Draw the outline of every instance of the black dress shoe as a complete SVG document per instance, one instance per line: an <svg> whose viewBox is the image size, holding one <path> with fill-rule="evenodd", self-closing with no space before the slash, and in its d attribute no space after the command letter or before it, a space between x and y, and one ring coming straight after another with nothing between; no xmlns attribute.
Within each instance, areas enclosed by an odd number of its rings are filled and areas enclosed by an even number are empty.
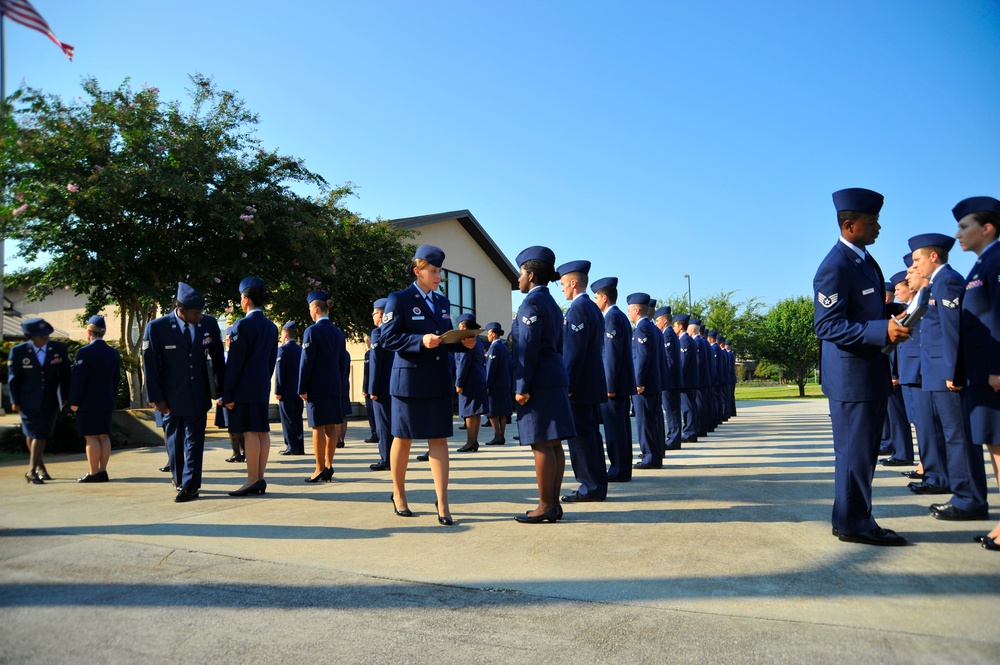
<svg viewBox="0 0 1000 665"><path fill-rule="evenodd" d="M51 481L52 477L48 473L44 465L43 465L38 468L37 475L41 480L46 481Z"/></svg>
<svg viewBox="0 0 1000 665"><path fill-rule="evenodd" d="M198 498L198 490L191 490L181 487L178 491L174 499L175 502L180 503L192 501Z"/></svg>
<svg viewBox="0 0 1000 665"><path fill-rule="evenodd" d="M238 454L233 454L232 456L226 459L225 458L225 462L230 463L237 463L241 461L240 458L241 456Z"/></svg>
<svg viewBox="0 0 1000 665"><path fill-rule="evenodd" d="M43 480L39 477L35 471L30 471L25 473L26 481L30 484L44 484Z"/></svg>
<svg viewBox="0 0 1000 665"><path fill-rule="evenodd" d="M363 440L366 443L378 443L380 439L376 436L372 436Z"/></svg>
<svg viewBox="0 0 1000 665"><path fill-rule="evenodd" d="M99 471L97 475L101 478L99 482L107 482L109 481L109 477L107 471Z"/></svg>
<svg viewBox="0 0 1000 665"><path fill-rule="evenodd" d="M291 455L292 451L289 449L284 449L286 450L279 451L278 454L281 455Z"/></svg>
<svg viewBox="0 0 1000 665"><path fill-rule="evenodd" d="M599 502L604 501L604 499L581 494L579 491L575 491L570 494L562 496L561 500L568 503L593 502Z"/></svg>
<svg viewBox="0 0 1000 665"><path fill-rule="evenodd" d="M990 541L994 540L988 535L974 536L973 541L981 544Z"/></svg>
<svg viewBox="0 0 1000 665"><path fill-rule="evenodd" d="M401 510L398 509L395 504L394 495L390 495L390 499L393 505L393 508L396 515L402 517L412 517L413 515L412 511L408 508Z"/></svg>
<svg viewBox="0 0 1000 665"><path fill-rule="evenodd" d="M479 448L479 442L469 442L457 450L457 452L477 452Z"/></svg>
<svg viewBox="0 0 1000 665"><path fill-rule="evenodd" d="M839 529L836 527L832 527L831 531L833 536L835 537L839 537Z"/></svg>
<svg viewBox="0 0 1000 665"><path fill-rule="evenodd" d="M490 441L489 441L484 444L490 446L499 445L505 445L505 439L501 438L499 439L495 438Z"/></svg>
<svg viewBox="0 0 1000 665"><path fill-rule="evenodd" d="M888 457L879 460L879 464L883 466L912 466L915 464L909 461L899 459L892 457Z"/></svg>
<svg viewBox="0 0 1000 665"><path fill-rule="evenodd" d="M96 483L103 482L100 476L100 472L93 474L86 474L82 477L77 480L78 483Z"/></svg>
<svg viewBox="0 0 1000 665"><path fill-rule="evenodd" d="M918 470L909 470L911 471L901 472L902 476L915 480L922 480L926 478L926 474L916 471Z"/></svg>
<svg viewBox="0 0 1000 665"><path fill-rule="evenodd" d="M159 468L158 470L162 472L169 473L173 470L170 464L167 465Z"/></svg>
<svg viewBox="0 0 1000 665"><path fill-rule="evenodd" d="M657 464L655 463L646 463L641 461L634 464L633 467L635 469L662 469L662 463Z"/></svg>
<svg viewBox="0 0 1000 665"><path fill-rule="evenodd" d="M1000 551L1000 545L991 539L982 542L982 547L985 549L995 551Z"/></svg>
<svg viewBox="0 0 1000 665"><path fill-rule="evenodd" d="M467 430L467 425L463 423L463 424L458 427L459 430Z"/></svg>
<svg viewBox="0 0 1000 665"><path fill-rule="evenodd" d="M907 540L890 529L877 528L870 531L854 534L837 533L839 541L881 546L902 546L907 545Z"/></svg>
<svg viewBox="0 0 1000 665"><path fill-rule="evenodd" d="M425 453L421 455L418 455L415 459L418 461L425 461L423 462L429 461L429 453Z"/></svg>
<svg viewBox="0 0 1000 665"><path fill-rule="evenodd" d="M383 471L390 470L390 464L385 462L377 462L379 463L374 463L369 466L370 469L374 471Z"/></svg>
<svg viewBox="0 0 1000 665"><path fill-rule="evenodd" d="M557 521L563 519L564 511L561 505L562 504L557 504L555 509L557 517Z"/></svg>
<svg viewBox="0 0 1000 665"><path fill-rule="evenodd" d="M947 494L951 493L949 489L945 487L938 487L930 485L925 482L916 482L910 483L907 486L911 491L917 494Z"/></svg>
<svg viewBox="0 0 1000 665"><path fill-rule="evenodd" d="M341 448L345 448L346 446L345 442L342 440L341 440L337 442L336 448L340 449Z"/></svg>
<svg viewBox="0 0 1000 665"><path fill-rule="evenodd" d="M694 443L698 441L698 437L690 437L686 438L682 438L682 443Z"/></svg>
<svg viewBox="0 0 1000 665"><path fill-rule="evenodd" d="M529 515L527 512L523 515L515 515L514 520L520 523L533 524L540 523L547 521L554 523L558 521L559 517L556 509L551 510L541 514L533 516Z"/></svg>
<svg viewBox="0 0 1000 665"><path fill-rule="evenodd" d="M958 508L950 504L945 504L938 510L932 510L932 516L937 519L948 521L966 521L989 520L988 510L976 512L966 511Z"/></svg>

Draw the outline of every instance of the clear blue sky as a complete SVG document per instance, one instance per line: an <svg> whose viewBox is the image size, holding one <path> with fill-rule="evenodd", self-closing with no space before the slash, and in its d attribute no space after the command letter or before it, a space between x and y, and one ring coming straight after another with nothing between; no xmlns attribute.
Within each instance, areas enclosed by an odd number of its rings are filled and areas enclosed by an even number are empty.
<svg viewBox="0 0 1000 665"><path fill-rule="evenodd" d="M985 0L694 2L387 2L184 0L165 2L32 0L61 40L77 47L73 63L40 34L7 21L6 65L8 94L22 82L67 97L79 95L82 77L95 76L108 89L128 78L160 87L162 99L184 99L188 73L210 74L222 89L236 90L260 116L259 137L267 147L298 156L332 183L355 182L360 196L348 205L367 218L395 218L469 208L511 260L527 245L545 244L563 261L591 259L593 278L616 274L625 293L640 290L662 297L686 291L685 273L690 273L695 298L725 289L772 304L783 297L811 294L811 276L838 235L830 193L856 185L883 192L882 235L872 250L887 276L900 269L908 236L931 231L953 233L952 205L970 195L1000 196L1000 2ZM965 274L973 261L957 249L952 265Z"/></svg>

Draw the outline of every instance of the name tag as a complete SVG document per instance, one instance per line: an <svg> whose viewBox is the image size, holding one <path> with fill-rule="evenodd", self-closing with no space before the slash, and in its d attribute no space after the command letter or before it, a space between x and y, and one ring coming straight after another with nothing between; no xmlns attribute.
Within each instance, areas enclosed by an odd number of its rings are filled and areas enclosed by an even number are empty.
<svg viewBox="0 0 1000 665"><path fill-rule="evenodd" d="M165 345L165 350L172 350L177 348L177 346L175 345Z"/></svg>
<svg viewBox="0 0 1000 665"><path fill-rule="evenodd" d="M423 320L426 318L423 316L415 316L411 317L411 320Z"/></svg>
<svg viewBox="0 0 1000 665"><path fill-rule="evenodd" d="M865 290L862 292L862 295L867 295L871 294L875 292L875 290L874 288L870 288Z"/></svg>

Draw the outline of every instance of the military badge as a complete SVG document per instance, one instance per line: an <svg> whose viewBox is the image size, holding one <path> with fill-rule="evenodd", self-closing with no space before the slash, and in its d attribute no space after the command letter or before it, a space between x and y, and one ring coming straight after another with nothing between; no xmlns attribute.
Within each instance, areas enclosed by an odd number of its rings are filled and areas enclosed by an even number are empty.
<svg viewBox="0 0 1000 665"><path fill-rule="evenodd" d="M828 309L838 302L839 298L839 294L835 293L828 297L821 293L822 292L817 292L817 300L823 307Z"/></svg>
<svg viewBox="0 0 1000 665"><path fill-rule="evenodd" d="M528 317L524 316L523 315L522 320L525 325L531 325L537 321L537 314L536 316Z"/></svg>
<svg viewBox="0 0 1000 665"><path fill-rule="evenodd" d="M579 332L583 330L586 323L582 322L578 325L570 324L571 329L575 332Z"/></svg>

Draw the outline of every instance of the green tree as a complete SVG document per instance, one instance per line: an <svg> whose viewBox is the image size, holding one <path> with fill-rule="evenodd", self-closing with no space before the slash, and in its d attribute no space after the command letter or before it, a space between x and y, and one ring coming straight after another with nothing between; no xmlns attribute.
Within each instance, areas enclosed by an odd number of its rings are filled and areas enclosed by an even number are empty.
<svg viewBox="0 0 1000 665"><path fill-rule="evenodd" d="M170 308L178 280L190 283L207 297L206 310L219 313L235 305L239 280L250 274L262 277L274 294L271 317L306 318L305 293L320 286L334 293L336 321L355 339L370 322L371 299L405 283L406 233L384 223L361 220L342 205L352 186L330 190L324 178L306 169L302 160L264 149L252 133L258 119L233 92L219 91L210 79L194 74L187 111L178 102L162 103L154 86L134 91L127 80L116 90L102 90L94 78L82 82L86 96L66 104L60 98L26 86L11 96L0 134L3 197L0 201L0 234L19 242L19 254L30 263L45 261L10 278L27 289L29 297L42 298L61 287L89 296L86 315L116 305L123 319L121 332L129 357L137 361L141 345L131 331L141 330L157 311ZM136 370L129 376L133 406L142 404L141 376ZM320 191L319 198L295 194L292 185Z"/></svg>
<svg viewBox="0 0 1000 665"><path fill-rule="evenodd" d="M795 381L799 388L799 397L805 397L805 381L813 371L819 359L819 343L813 331L813 305L810 297L800 296L780 301L764 315L758 328L757 353L760 359L784 368L787 378Z"/></svg>

